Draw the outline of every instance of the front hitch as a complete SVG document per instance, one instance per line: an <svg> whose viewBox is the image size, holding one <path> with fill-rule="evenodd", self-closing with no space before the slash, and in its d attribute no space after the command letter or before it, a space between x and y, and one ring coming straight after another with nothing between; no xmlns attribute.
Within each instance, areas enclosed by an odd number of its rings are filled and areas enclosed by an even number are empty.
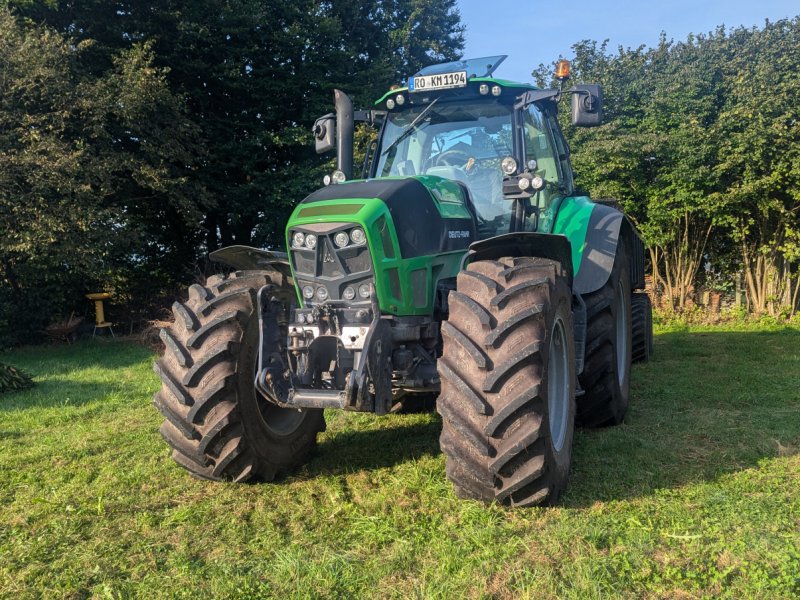
<svg viewBox="0 0 800 600"><path fill-rule="evenodd" d="M282 303L271 297L269 285L258 291L258 311L260 322L260 338L258 371L255 381L256 390L272 402L285 408L331 408L385 414L390 410L392 399L392 332L389 323L380 317L380 310L374 294L370 311L371 321L363 340L363 346L357 351L345 348L340 338L346 318L353 310L326 304L322 311L314 310L319 324L325 324L327 331L315 328L318 334L310 338L306 327L289 327L287 344L282 339L285 331L280 322L285 310ZM322 373L332 373L328 380L323 380Z"/></svg>

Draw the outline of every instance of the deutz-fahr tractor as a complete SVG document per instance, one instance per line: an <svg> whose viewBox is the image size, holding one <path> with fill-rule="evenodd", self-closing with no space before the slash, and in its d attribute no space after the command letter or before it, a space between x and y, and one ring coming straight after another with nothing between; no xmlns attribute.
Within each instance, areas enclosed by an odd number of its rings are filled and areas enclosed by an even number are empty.
<svg viewBox="0 0 800 600"><path fill-rule="evenodd" d="M153 401L165 418L161 431L178 463L196 477L211 480L271 480L306 461L325 427L324 410L338 409L387 415L427 393L442 419L440 446L446 460L446 473L458 496L520 507L556 501L568 482L574 426L602 426L621 423L628 407L632 356L644 361L650 354L650 306L644 288L644 250L634 227L612 202L595 202L576 189L568 146L556 118L560 99L568 95L574 126L596 126L602 120L602 93L599 85L578 85L564 91L568 62L558 64L559 89L544 89L492 77L503 56L431 65L382 96L371 110L355 111L346 93L334 91L335 111L318 119L313 130L317 152L337 151L336 169L324 179L326 185L298 203L286 226L286 253L234 245L210 254L226 271L190 288L187 301L173 304L174 322L160 333L167 350L154 367L164 384ZM354 126L364 120L380 129L357 178L354 174Z"/></svg>

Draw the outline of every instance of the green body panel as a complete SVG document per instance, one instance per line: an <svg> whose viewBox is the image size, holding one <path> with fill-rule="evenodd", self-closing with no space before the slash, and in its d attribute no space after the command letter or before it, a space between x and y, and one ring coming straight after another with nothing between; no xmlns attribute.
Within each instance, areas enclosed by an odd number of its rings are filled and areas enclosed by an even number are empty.
<svg viewBox="0 0 800 600"><path fill-rule="evenodd" d="M286 231L287 248L291 248L289 234L292 228L321 223L350 223L364 227L372 259L375 276L375 286L381 313L401 316L418 315L431 315L434 309L435 291L439 280L457 276L464 250L406 259L402 258L394 224L389 209L382 200L374 198L348 199L330 200L298 205L288 221ZM456 184L438 177L424 177L417 177L430 191L443 218L470 218L460 187ZM417 298L424 297L424 303L415 303L411 285L412 273L424 269L425 292L424 296L417 291ZM392 247L392 256L386 256L382 235L388 236ZM379 226L381 218L385 219L385 233L381 233ZM399 284L399 295L393 290L392 279ZM304 302L298 286L296 291L301 307Z"/></svg>
<svg viewBox="0 0 800 600"><path fill-rule="evenodd" d="M412 177L421 182L428 190L431 194L441 216L447 219L458 218L473 219L466 206L466 201L462 189L456 182L437 176L421 175Z"/></svg>
<svg viewBox="0 0 800 600"><path fill-rule="evenodd" d="M577 276L586 246L586 239L589 220L595 205L588 197L569 197L561 200L558 206L551 232L555 234L560 234L566 236L571 244L573 268L573 273Z"/></svg>

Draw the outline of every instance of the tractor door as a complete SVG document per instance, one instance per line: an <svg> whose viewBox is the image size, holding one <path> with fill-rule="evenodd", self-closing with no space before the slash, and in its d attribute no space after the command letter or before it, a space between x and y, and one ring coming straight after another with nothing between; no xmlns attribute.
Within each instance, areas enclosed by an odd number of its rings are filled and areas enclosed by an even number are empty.
<svg viewBox="0 0 800 600"><path fill-rule="evenodd" d="M531 218L526 219L525 231L551 232L561 200L572 191L572 172L569 166L568 150L553 116L546 112L537 104L532 104L523 110L522 121L525 165L536 175L540 175L547 185L530 199L531 207L538 210L532 211Z"/></svg>

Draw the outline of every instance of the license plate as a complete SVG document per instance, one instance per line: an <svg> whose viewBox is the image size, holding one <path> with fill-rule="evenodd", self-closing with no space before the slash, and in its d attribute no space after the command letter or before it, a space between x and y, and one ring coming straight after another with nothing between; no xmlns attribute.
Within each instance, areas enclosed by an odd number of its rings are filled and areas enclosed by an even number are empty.
<svg viewBox="0 0 800 600"><path fill-rule="evenodd" d="M460 71L460 72L437 74L412 77L409 84L409 92L422 92L463 87L467 85L467 71Z"/></svg>

